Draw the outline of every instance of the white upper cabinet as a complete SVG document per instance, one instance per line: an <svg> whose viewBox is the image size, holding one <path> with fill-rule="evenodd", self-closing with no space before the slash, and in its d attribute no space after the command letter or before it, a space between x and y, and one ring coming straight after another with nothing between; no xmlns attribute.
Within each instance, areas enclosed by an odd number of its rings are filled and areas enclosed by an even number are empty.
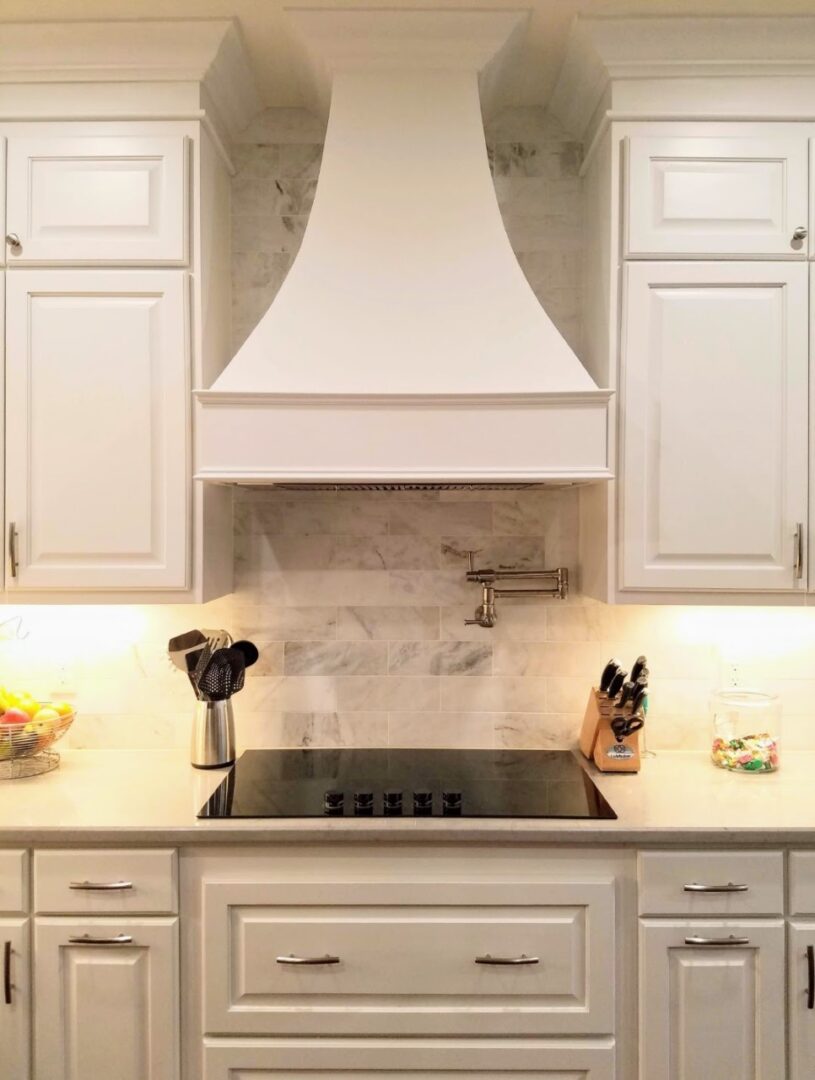
<svg viewBox="0 0 815 1080"><path fill-rule="evenodd" d="M792 590L806 587L803 526L807 518L808 448L808 267L803 263L641 263L626 266L622 382L622 536L620 565L623 589L684 590Z"/></svg>
<svg viewBox="0 0 815 1080"><path fill-rule="evenodd" d="M806 258L808 247L808 148L805 136L747 138L737 137L635 136L628 139L627 254L634 257L709 256L758 256Z"/></svg>
<svg viewBox="0 0 815 1080"><path fill-rule="evenodd" d="M48 134L41 136L12 136L8 139L7 172L6 257L9 264L183 264L187 257L187 192L186 141L183 136L85 136Z"/></svg>
<svg viewBox="0 0 815 1080"><path fill-rule="evenodd" d="M187 299L188 277L184 271L19 270L7 273L6 455L6 519L10 536L7 589L183 589L187 584L189 555L189 499Z"/></svg>

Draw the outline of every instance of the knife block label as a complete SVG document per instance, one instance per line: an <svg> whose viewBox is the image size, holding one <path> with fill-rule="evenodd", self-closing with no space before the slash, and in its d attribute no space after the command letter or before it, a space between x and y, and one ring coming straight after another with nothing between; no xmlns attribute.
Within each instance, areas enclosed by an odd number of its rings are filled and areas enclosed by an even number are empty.
<svg viewBox="0 0 815 1080"><path fill-rule="evenodd" d="M635 754L633 748L623 743L619 744L614 743L607 748L605 752L606 757L616 760L628 760L634 758Z"/></svg>

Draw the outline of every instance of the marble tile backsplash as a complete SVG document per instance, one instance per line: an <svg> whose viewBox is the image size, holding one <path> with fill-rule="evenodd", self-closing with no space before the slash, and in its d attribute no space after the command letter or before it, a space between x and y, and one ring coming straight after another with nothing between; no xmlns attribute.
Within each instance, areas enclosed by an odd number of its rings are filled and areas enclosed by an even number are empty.
<svg viewBox="0 0 815 1080"><path fill-rule="evenodd" d="M257 642L262 654L235 703L240 745L247 746L556 747L573 745L590 686L611 654L629 663L646 651L653 676L648 748L704 748L708 742L708 694L725 679L758 685L782 694L786 745L812 748L811 704L815 696L815 610L759 608L608 607L579 595L577 492L567 489L519 492L365 493L315 494L240 488L235 501L235 594L203 607L33 607L5 610L0 621L0 683L28 688L42 698L74 696L81 714L67 741L75 747L187 746L192 708L191 687L165 656L168 637L192 627L222 626ZM580 353L581 149L540 110L520 109L501 114L488 128L489 156L505 224L527 279L562 333ZM233 314L235 345L240 345L274 298L299 247L315 191L324 130L317 118L292 109L262 113L237 148L233 196ZM478 561L501 567L567 566L577 587L568 601L502 601L494 630L464 625L480 598L477 586L465 583L466 551L479 550Z"/></svg>

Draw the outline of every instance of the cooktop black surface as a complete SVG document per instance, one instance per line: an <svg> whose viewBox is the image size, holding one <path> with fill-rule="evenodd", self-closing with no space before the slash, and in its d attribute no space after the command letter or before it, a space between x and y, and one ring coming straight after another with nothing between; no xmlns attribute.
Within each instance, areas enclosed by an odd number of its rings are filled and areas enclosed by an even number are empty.
<svg viewBox="0 0 815 1080"><path fill-rule="evenodd" d="M199 818L428 817L616 819L614 812L571 751L499 750L314 750L246 750L198 814Z"/></svg>

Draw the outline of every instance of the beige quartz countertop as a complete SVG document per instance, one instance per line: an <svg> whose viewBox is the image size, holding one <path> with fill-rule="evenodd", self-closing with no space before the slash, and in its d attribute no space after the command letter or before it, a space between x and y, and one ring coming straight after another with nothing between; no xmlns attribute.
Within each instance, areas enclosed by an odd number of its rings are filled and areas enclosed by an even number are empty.
<svg viewBox="0 0 815 1080"><path fill-rule="evenodd" d="M358 841L543 843L550 844L673 844L724 842L731 844L815 844L815 752L787 754L778 773L764 776L733 775L714 768L704 754L667 752L645 760L640 775L594 775L599 786L619 817L614 821L500 819L420 820L409 818L328 821L324 819L201 821L195 815L224 773L192 770L185 755L176 751L64 751L59 770L36 778L0 782L0 846L57 844L154 844Z"/></svg>

